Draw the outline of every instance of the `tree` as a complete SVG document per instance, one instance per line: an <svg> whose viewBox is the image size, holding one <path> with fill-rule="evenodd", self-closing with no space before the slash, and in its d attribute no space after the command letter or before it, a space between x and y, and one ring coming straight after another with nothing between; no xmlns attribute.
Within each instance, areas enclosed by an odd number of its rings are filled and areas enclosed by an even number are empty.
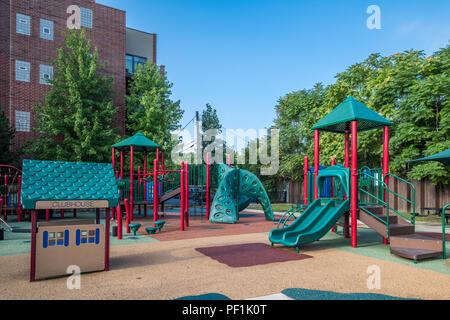
<svg viewBox="0 0 450 320"><path fill-rule="evenodd" d="M35 106L34 110L39 117L37 125L34 131L41 133L40 137L32 143L29 151L39 159L62 161L109 162L111 157L110 148L116 138L112 124L118 109L113 105L112 78L104 75L104 63L100 63L97 48L92 48L91 41L87 39L84 28L82 31L70 30L64 34L64 46L57 49L57 58L54 62L55 70L53 80L47 80L52 87L44 100Z"/></svg>
<svg viewBox="0 0 450 320"><path fill-rule="evenodd" d="M0 164L10 165L17 161L18 153L11 151L12 142L15 135L15 129L10 127L9 121L4 112L0 106Z"/></svg>
<svg viewBox="0 0 450 320"><path fill-rule="evenodd" d="M171 140L171 133L175 130L180 128L180 122L184 113L180 106L180 101L173 102L170 98L172 93L170 89L174 85L167 80L166 73L161 73L161 70L154 64L148 61L145 65L138 65L131 82L130 93L126 98L127 106L127 121L126 126L129 131L133 135L140 132L163 148L168 155L174 146L178 143Z"/></svg>

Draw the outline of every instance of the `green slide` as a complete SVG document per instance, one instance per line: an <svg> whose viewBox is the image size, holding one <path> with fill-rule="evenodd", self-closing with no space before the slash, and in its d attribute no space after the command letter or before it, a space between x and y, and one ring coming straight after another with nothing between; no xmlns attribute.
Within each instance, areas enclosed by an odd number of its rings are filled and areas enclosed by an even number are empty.
<svg viewBox="0 0 450 320"><path fill-rule="evenodd" d="M320 199L313 202L297 220L288 227L271 231L269 239L272 244L279 243L291 247L297 247L297 252L300 245L314 242L325 236L337 222L344 213L349 211L350 207L350 200L346 200L337 206L335 204L338 199L331 199L326 201L324 205Z"/></svg>
<svg viewBox="0 0 450 320"><path fill-rule="evenodd" d="M239 212L245 210L251 202L252 199L256 199L260 203L264 210L266 219L270 221L274 221L274 216L270 200L264 187L256 175L246 170L237 169L221 164L218 167L218 175L219 185L211 206L210 222L215 223L234 224L239 221Z"/></svg>

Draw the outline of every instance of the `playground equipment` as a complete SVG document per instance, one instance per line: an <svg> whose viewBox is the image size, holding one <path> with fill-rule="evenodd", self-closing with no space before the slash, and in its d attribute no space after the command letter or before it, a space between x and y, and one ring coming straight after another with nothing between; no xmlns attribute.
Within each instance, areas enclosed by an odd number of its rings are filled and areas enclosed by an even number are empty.
<svg viewBox="0 0 450 320"><path fill-rule="evenodd" d="M234 168L220 163L217 167L218 173L218 186L211 208L209 220L214 223L218 223L233 224L239 222L239 212L248 207L252 199L256 199L262 206L267 220L274 221L273 211L270 202L270 200L264 187L257 177L249 171Z"/></svg>
<svg viewBox="0 0 450 320"><path fill-rule="evenodd" d="M314 132L314 202L309 204L308 184L307 179L308 158L305 158L305 205L309 205L305 212L290 226L272 231L269 238L272 244L279 243L299 249L300 245L318 240L322 237L331 229L341 216L345 216L344 229L345 238L350 238L349 210L351 217L351 246L357 248L357 220L359 219L382 236L384 244L390 244L391 253L416 261L432 257L442 256L443 241L415 234L415 188L411 183L394 175L389 172L389 128L393 124L376 113L363 104L352 97L350 97L312 128ZM383 160L383 169L372 169L365 167L358 171L357 146L357 137L358 131L367 131L383 128L384 137ZM320 131L345 134L345 166L333 166L319 172L319 143ZM397 179L410 185L411 189L412 199L406 198L389 189L389 179ZM390 197L397 197L407 202L413 209L412 218L408 217L392 207L390 203ZM332 177L332 200L328 199L319 193L325 177ZM352 154L350 168L350 133ZM336 182L340 192L336 193Z"/></svg>
<svg viewBox="0 0 450 320"><path fill-rule="evenodd" d="M81 272L108 271L109 267L110 213L112 208L118 207L119 201L119 193L111 164L78 163L23 160L23 182L21 200L24 209L31 211L31 252L30 281L65 275L69 266L78 266ZM50 209L96 209L98 214L100 209L105 209L105 225L99 224L99 215L96 220L73 221L44 222L37 226L37 210L48 210Z"/></svg>
<svg viewBox="0 0 450 320"><path fill-rule="evenodd" d="M8 214L16 214L19 222L22 221L22 216L23 212L22 207L19 200L20 198L22 178L22 171L12 166L6 165L0 165L0 197L3 201L3 208L0 212L0 217L2 217L6 222L8 218Z"/></svg>
<svg viewBox="0 0 450 320"><path fill-rule="evenodd" d="M159 219L159 207L163 212L165 202L176 197L180 197L180 228L183 232L189 225L189 200L190 186L202 193L204 188L209 189L209 176L207 179L205 171L209 171L209 163L205 167L201 165L190 166L189 163L182 163L179 168L174 168L169 166L165 166L164 157L164 152L161 152L162 148L150 140L140 133L132 137L112 146L112 163L115 171L116 165L116 151L120 151L120 176L118 170L116 174L121 197L121 205L125 205L125 199L129 199L129 206L125 206L126 213L131 215L127 221L132 222L134 217L134 208L137 204L139 215L141 214L141 206L144 206L144 216L147 216L147 205L153 205L153 218L156 223ZM124 178L124 153L129 151L130 157L130 170L129 179ZM135 152L143 152L143 170L139 166L136 174L134 166ZM153 171L149 170L147 164L148 152L156 152L156 157L153 162ZM152 198L148 195L153 194Z"/></svg>

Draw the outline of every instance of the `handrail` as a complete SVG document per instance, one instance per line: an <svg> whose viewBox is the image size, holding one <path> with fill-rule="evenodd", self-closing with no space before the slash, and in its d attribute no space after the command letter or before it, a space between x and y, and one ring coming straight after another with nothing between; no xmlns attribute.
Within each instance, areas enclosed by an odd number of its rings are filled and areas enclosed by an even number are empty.
<svg viewBox="0 0 450 320"><path fill-rule="evenodd" d="M303 211L305 210L307 206L303 205L299 205L299 206L294 207L287 211L279 221L277 227L277 229L279 229L281 224L283 224L283 228L284 227L286 227L286 224L289 219L296 213L300 212L302 209ZM289 216L286 218L284 217ZM283 223L282 222L283 220Z"/></svg>
<svg viewBox="0 0 450 320"><path fill-rule="evenodd" d="M446 228L447 228L445 224L445 213L447 208L450 207L450 204L448 204L443 208L442 215L442 222L443 230L442 228L443 234L443 259L446 260Z"/></svg>
<svg viewBox="0 0 450 320"><path fill-rule="evenodd" d="M400 195L394 192L389 189L388 190L395 195L403 199L409 203L411 204L413 211L411 221L413 225L415 225L416 215L416 205L415 207L416 199L416 190L415 186L411 182L406 180L391 173L384 174L383 181L387 181L385 179L389 177L392 177L401 181L405 183L410 186L411 186L413 195L413 200L411 200L407 199ZM404 216L400 214L403 218Z"/></svg>

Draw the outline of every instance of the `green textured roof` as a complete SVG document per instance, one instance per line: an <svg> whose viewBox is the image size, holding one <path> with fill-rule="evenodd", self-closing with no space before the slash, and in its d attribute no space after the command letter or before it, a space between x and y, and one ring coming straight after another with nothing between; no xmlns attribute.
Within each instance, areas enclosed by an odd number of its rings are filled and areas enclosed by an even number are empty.
<svg viewBox="0 0 450 320"><path fill-rule="evenodd" d="M146 137L141 133L137 133L137 134L127 139L112 146L112 148L114 148L118 150L125 150L123 151L129 150L130 147L133 146L135 151L141 152L146 151L156 151L156 149L158 149L162 150L162 148L157 144L152 141Z"/></svg>
<svg viewBox="0 0 450 320"><path fill-rule="evenodd" d="M442 152L425 158L409 161L408 162L410 163L424 161L437 161L442 163L446 166L450 165L450 149L447 150Z"/></svg>
<svg viewBox="0 0 450 320"><path fill-rule="evenodd" d="M347 99L312 128L312 130L317 130L338 133L344 133L351 128L350 126L352 121L358 121L358 131L368 131L394 125L393 123L384 118L353 97L350 97Z"/></svg>
<svg viewBox="0 0 450 320"><path fill-rule="evenodd" d="M112 164L83 163L23 160L23 170L21 200L24 209L36 209L36 201L56 201L105 200L109 202L109 207L112 208L118 206L119 200L119 193L112 166Z"/></svg>

